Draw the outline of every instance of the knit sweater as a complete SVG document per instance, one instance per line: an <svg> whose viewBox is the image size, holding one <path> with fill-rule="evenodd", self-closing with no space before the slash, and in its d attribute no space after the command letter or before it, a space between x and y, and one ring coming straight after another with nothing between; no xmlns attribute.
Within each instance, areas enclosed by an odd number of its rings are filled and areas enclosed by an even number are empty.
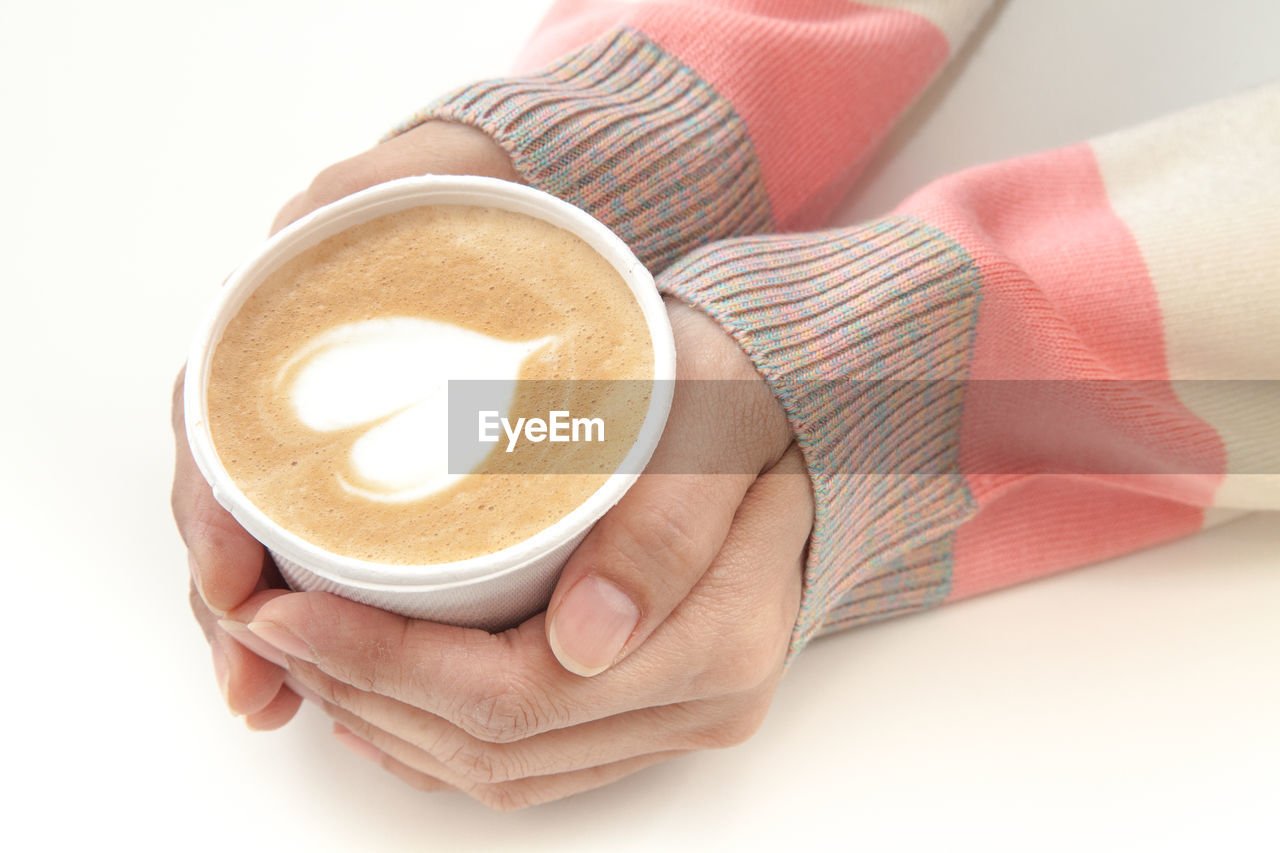
<svg viewBox="0 0 1280 853"><path fill-rule="evenodd" d="M1230 511L1280 510L1280 86L1272 86L1079 145L964 171L926 186L882 219L847 228L797 233L823 224L895 120L953 54L988 4L985 0L707 0L681 3L560 0L546 17L511 76L473 84L436 101L400 129L434 118L472 124L504 146L525 181L583 207L613 228L656 273L659 289L705 311L733 335L777 394L790 420L812 478L816 511L792 652L819 634L951 601L1193 533Z"/></svg>

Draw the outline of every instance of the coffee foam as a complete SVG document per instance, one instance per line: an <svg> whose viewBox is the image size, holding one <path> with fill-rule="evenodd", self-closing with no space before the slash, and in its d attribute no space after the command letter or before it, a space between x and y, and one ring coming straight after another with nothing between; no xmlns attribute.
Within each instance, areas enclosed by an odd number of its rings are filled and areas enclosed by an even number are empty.
<svg viewBox="0 0 1280 853"><path fill-rule="evenodd" d="M314 338L284 365L277 377L276 390L290 399L295 416L312 431L329 432L376 423L350 446L350 472L334 472L345 489L373 501L411 501L448 488L477 467L483 459L476 458L450 472L448 380L502 380L502 411L509 411L524 358L558 339L550 337L520 342L504 341L448 323L413 317L385 317L340 325Z"/></svg>
<svg viewBox="0 0 1280 853"><path fill-rule="evenodd" d="M214 353L208 391L210 429L221 461L246 496L277 523L329 551L373 562L408 564L448 562L501 550L556 522L597 489L617 467L649 404L633 381L617 399L541 399L524 379L647 379L653 375L652 346L639 307L616 271L578 237L532 217L487 207L419 207L384 216L335 235L284 264L263 282L228 325ZM569 465L550 459L539 469L545 445L478 459L451 474L444 459L445 441L435 439L447 423L440 389L448 378L512 379L511 405L528 411L603 405L622 441L586 449Z"/></svg>

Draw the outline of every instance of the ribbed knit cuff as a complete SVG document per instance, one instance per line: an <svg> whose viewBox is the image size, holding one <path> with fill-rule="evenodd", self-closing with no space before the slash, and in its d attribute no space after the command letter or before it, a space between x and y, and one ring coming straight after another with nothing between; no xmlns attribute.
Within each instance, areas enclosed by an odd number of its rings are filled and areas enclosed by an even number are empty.
<svg viewBox="0 0 1280 853"><path fill-rule="evenodd" d="M475 83L436 101L393 132L400 133L433 118L469 124L488 134L509 153L518 172L529 184L583 208L610 226L655 273L697 246L718 238L771 231L772 220L757 158L744 125L729 103L695 73L635 30L617 28L537 74Z"/></svg>
<svg viewBox="0 0 1280 853"><path fill-rule="evenodd" d="M816 635L928 607L943 600L950 586L953 531L977 509L959 469L960 399L967 370L980 292L978 269L963 249L944 234L918 221L894 216L856 229L722 241L690 255L658 277L659 289L705 311L735 337L782 402L805 457L815 494L815 524L810 544L801 609L792 640L792 655Z"/></svg>

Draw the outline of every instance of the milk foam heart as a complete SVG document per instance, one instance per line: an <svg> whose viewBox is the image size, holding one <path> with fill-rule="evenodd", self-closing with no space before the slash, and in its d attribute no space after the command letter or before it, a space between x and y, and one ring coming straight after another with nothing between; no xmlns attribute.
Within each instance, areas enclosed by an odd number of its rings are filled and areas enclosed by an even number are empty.
<svg viewBox="0 0 1280 853"><path fill-rule="evenodd" d="M352 476L336 473L345 490L376 501L412 501L448 489L483 461L483 457L456 460L454 473L449 472L448 380L499 380L496 393L505 414L515 396L516 378L526 357L557 339L551 336L529 341L507 341L449 323L420 318L392 316L344 324L319 334L288 361L277 375L277 384L285 391L299 420L313 431L328 432L370 425L353 443L349 455Z"/></svg>
<svg viewBox="0 0 1280 853"><path fill-rule="evenodd" d="M612 263L576 234L534 217L499 208L441 204L397 209L335 233L289 258L264 276L227 322L211 359L206 392L209 428L219 460L245 499L277 525L319 549L371 563L418 566L465 561L518 545L565 518L602 488L633 445L651 398L643 381L654 377L654 347L643 313L631 288ZM553 410L607 423L607 441L523 442L508 454L508 443L479 441L477 417L505 408L504 416L550 417ZM447 384L450 379L472 380L465 389Z"/></svg>

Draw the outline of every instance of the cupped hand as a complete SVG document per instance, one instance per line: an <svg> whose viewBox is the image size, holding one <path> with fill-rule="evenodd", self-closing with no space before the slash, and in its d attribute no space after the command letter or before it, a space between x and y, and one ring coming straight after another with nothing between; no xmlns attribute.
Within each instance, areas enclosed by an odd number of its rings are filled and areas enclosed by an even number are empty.
<svg viewBox="0 0 1280 853"><path fill-rule="evenodd" d="M782 672L800 601L804 552L814 516L810 480L778 404L732 340L704 315L681 305L670 305L681 377L723 383L717 391L704 382L678 382L673 410L648 472L596 526L571 557L548 610L499 635L405 618L325 593L262 592L229 614L236 628L283 654L292 688L317 702L334 718L337 739L423 790L457 789L496 809L520 808L593 788L678 754L739 743L759 727ZM578 594L585 583L607 591Z"/></svg>
<svg viewBox="0 0 1280 853"><path fill-rule="evenodd" d="M298 707L299 697L283 685L285 672L276 662L283 660L272 650L243 631L236 637L216 623L226 612L245 603L252 594L283 586L262 545L245 532L217 502L194 462L186 438L182 401L184 375L180 372L175 386L172 411L176 448L175 472L171 499L174 516L188 551L192 608L211 646L215 675L229 707L255 729L276 728L289 720ZM361 154L324 169L306 190L291 199L281 210L272 227L272 233L313 210L365 188L396 178L425 174L465 174L519 180L507 154L486 134L464 125L433 121L393 138Z"/></svg>
<svg viewBox="0 0 1280 853"><path fill-rule="evenodd" d="M172 505L190 555L193 610L212 645L215 673L229 706L255 729L275 728L290 720L305 695L333 715L337 737L421 789L458 788L497 808L518 807L595 787L674 754L741 741L758 726L780 675L799 601L803 555L813 515L809 481L782 410L747 358L716 324L692 308L668 304L677 342L679 378L672 413L648 471L598 524L570 558L546 612L501 635L406 619L326 594L286 592L264 550L217 504L191 459L182 422L181 377L175 392L174 425L178 447ZM366 186L414 173L467 173L517 179L505 155L488 138L456 125L428 124L328 170L282 210L275 227Z"/></svg>

